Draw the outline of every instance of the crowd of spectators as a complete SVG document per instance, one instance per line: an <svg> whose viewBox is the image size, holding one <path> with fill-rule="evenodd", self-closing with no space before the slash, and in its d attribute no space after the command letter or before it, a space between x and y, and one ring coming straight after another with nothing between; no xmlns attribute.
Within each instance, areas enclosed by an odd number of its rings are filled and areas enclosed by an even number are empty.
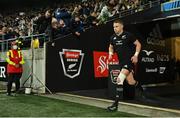
<svg viewBox="0 0 180 118"><path fill-rule="evenodd" d="M129 9L136 8L138 9L141 4L145 4L145 0L107 0L109 1L101 0L82 0L81 2L61 4L57 4L56 6L51 7L47 6L46 8L33 8L19 9L16 11L13 10L7 11L0 13L0 35L1 35L5 36L2 38L6 39L13 38L21 36L29 36L33 34L39 34L47 32L48 33L53 37L51 38L56 38L62 36L72 33L77 36L78 36L87 28L97 26L106 23L107 20L112 17L118 15L121 11Z"/></svg>

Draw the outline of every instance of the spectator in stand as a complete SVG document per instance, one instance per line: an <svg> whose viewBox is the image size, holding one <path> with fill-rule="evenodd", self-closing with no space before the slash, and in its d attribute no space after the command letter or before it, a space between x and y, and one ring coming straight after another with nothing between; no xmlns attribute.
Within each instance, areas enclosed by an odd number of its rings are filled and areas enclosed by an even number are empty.
<svg viewBox="0 0 180 118"><path fill-rule="evenodd" d="M70 30L70 28L66 26L65 22L61 19L60 21L59 19L59 21L53 18L52 27L52 34L53 40L59 39L58 38L66 35L71 33Z"/></svg>
<svg viewBox="0 0 180 118"><path fill-rule="evenodd" d="M83 15L83 8L81 4L79 4L78 7L78 15Z"/></svg>
<svg viewBox="0 0 180 118"><path fill-rule="evenodd" d="M51 37L50 35L52 41L53 40L56 38L57 38L58 32L58 20L56 18L52 18L51 27L52 32L51 30Z"/></svg>
<svg viewBox="0 0 180 118"><path fill-rule="evenodd" d="M63 23L64 21L66 25L69 26L70 25L71 15L68 11L67 9L63 8L62 9L58 8L55 13L55 17L58 21L63 20Z"/></svg>
<svg viewBox="0 0 180 118"><path fill-rule="evenodd" d="M51 10L47 10L43 16L41 16L38 18L37 19L35 22L37 25L37 29L39 34L44 33L46 30L48 33L48 29L49 31L51 27L52 15Z"/></svg>
<svg viewBox="0 0 180 118"><path fill-rule="evenodd" d="M4 41L5 40L12 38L11 37L9 34L8 28L5 26L2 28L2 33Z"/></svg>
<svg viewBox="0 0 180 118"><path fill-rule="evenodd" d="M109 0L109 2L108 2L112 9L112 14L115 15L119 13L120 4L119 6L118 1L119 0Z"/></svg>
<svg viewBox="0 0 180 118"><path fill-rule="evenodd" d="M75 16L75 17L72 21L71 29L73 34L77 35L75 36L80 36L80 35L84 30L83 24L79 16Z"/></svg>
<svg viewBox="0 0 180 118"><path fill-rule="evenodd" d="M20 36L19 33L19 29L18 28L14 28L14 35L15 37L19 37Z"/></svg>
<svg viewBox="0 0 180 118"><path fill-rule="evenodd" d="M96 26L97 26L98 21L97 21L96 17L97 19L97 14L94 12L93 11L90 15L90 16L87 17L87 27Z"/></svg>
<svg viewBox="0 0 180 118"><path fill-rule="evenodd" d="M79 14L79 10L78 6L75 6L72 12L72 17L74 17Z"/></svg>
<svg viewBox="0 0 180 118"><path fill-rule="evenodd" d="M70 33L70 28L65 24L64 20L61 19L59 22L59 34L62 36L66 35Z"/></svg>
<svg viewBox="0 0 180 118"><path fill-rule="evenodd" d="M8 30L8 37L11 38L15 38L14 31L12 27L9 27Z"/></svg>
<svg viewBox="0 0 180 118"><path fill-rule="evenodd" d="M110 7L108 3L106 3L106 4L102 9L98 17L96 18L99 20L99 24L103 24L107 22L108 19L114 15L115 14L111 14Z"/></svg>
<svg viewBox="0 0 180 118"><path fill-rule="evenodd" d="M150 1L144 0L146 1L138 0L106 0L108 1L100 0L81 0L83 1L69 3L63 2L63 4L58 4L54 5L59 9L53 10L54 14L58 21L63 20L63 23L64 21L66 27L72 28L71 26L73 26L72 30L76 29L75 22L75 17L78 16L81 20L81 28L82 26L86 28L90 26L95 26L95 24L99 24L106 23L107 20L111 17L117 14L119 14L120 11L125 10L132 8L137 8L141 3L144 4ZM44 9L50 9L45 12L43 7L32 9L32 7L28 8L24 8L10 9L5 11L1 11L0 16L0 25L7 28L7 32L0 32L5 34L6 39L10 38L8 31L9 27L12 27L13 31L18 27L19 33L18 31L18 35L23 33L23 36L28 34L28 35L36 33L39 34L47 32L47 33L51 35L51 31L50 33L51 28L52 14L52 9L56 8L55 7L49 8L51 6L47 5L48 6ZM138 9L135 11L143 10L143 6L142 9ZM79 31L74 34L79 35ZM0 30L3 30L2 26Z"/></svg>
<svg viewBox="0 0 180 118"><path fill-rule="evenodd" d="M89 4L86 2L84 2L82 10L83 10L83 14L86 18L87 17L90 15L90 9L91 11Z"/></svg>

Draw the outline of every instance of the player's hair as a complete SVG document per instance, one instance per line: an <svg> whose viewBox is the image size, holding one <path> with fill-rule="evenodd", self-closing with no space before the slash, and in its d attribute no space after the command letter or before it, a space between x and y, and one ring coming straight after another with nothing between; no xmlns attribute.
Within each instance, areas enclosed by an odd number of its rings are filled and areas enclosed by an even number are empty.
<svg viewBox="0 0 180 118"><path fill-rule="evenodd" d="M112 23L118 23L123 25L123 21L119 19L116 20Z"/></svg>

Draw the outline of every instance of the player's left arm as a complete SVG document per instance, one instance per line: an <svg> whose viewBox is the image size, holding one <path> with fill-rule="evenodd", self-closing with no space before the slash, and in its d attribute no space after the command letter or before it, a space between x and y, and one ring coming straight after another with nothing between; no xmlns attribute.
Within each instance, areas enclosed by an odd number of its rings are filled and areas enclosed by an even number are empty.
<svg viewBox="0 0 180 118"><path fill-rule="evenodd" d="M137 63L138 61L138 56L140 52L141 48L141 43L136 39L134 43L135 47L136 46L135 50L136 49L135 53L132 57L131 59L132 63Z"/></svg>

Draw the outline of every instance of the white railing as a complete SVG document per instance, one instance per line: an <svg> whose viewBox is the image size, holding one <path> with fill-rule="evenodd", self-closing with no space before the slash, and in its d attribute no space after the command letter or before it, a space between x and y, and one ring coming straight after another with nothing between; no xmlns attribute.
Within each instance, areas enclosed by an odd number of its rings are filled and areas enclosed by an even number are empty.
<svg viewBox="0 0 180 118"><path fill-rule="evenodd" d="M28 36L23 36L15 38L8 39L4 39L4 35L1 35L0 42L0 52L4 52L4 51L8 50L8 48L11 42L17 40L17 39L21 39L23 42L28 41L30 41L36 38L40 39L38 40L43 40L43 42L47 41L48 39L47 40L47 36L44 32L43 34L32 35ZM43 38L40 38L41 37Z"/></svg>

